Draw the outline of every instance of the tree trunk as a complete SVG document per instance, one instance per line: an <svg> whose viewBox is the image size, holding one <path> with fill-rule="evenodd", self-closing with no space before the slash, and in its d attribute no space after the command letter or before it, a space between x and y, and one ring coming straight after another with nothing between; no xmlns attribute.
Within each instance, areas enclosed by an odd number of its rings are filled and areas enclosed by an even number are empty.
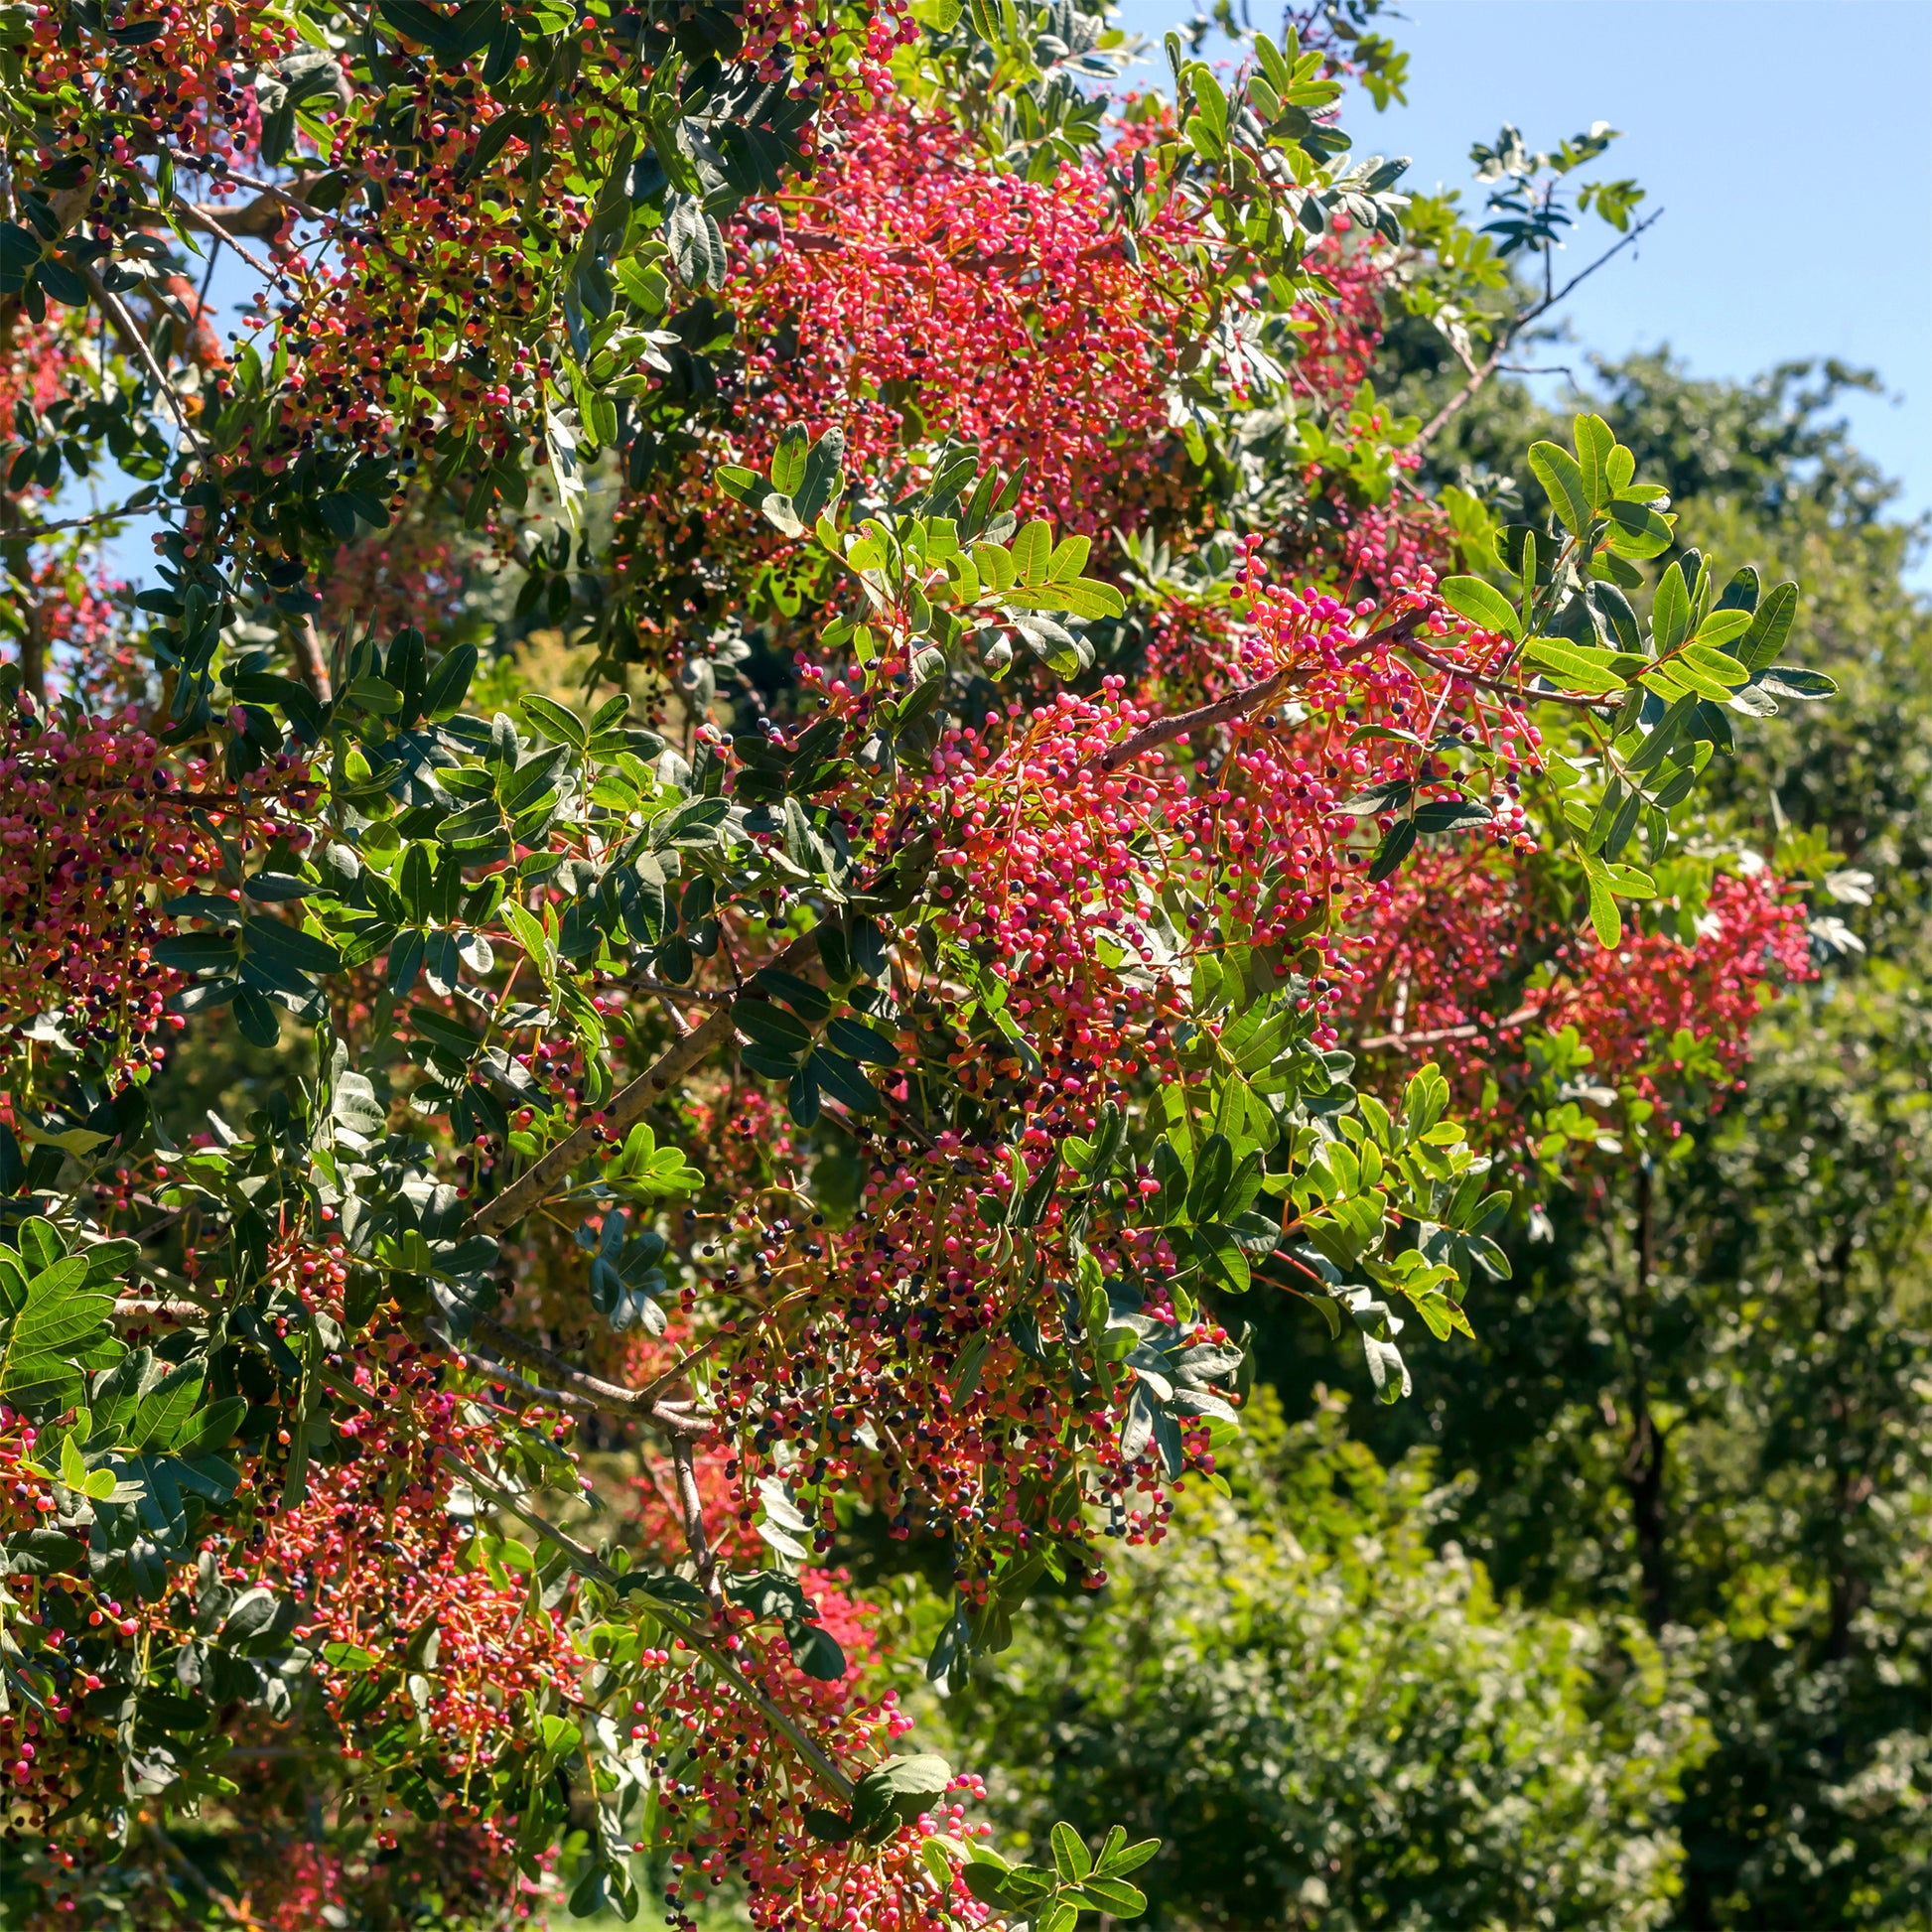
<svg viewBox="0 0 1932 1932"><path fill-rule="evenodd" d="M1670 1580L1663 1494L1667 1440L1656 1424L1649 1405L1647 1368L1649 1305L1655 1266L1653 1184L1649 1161L1639 1164L1636 1184L1637 1232L1637 1277L1632 1317L1626 1324L1631 1356L1631 1432L1620 1474L1629 1497L1643 1617L1654 1635L1669 1619Z"/></svg>

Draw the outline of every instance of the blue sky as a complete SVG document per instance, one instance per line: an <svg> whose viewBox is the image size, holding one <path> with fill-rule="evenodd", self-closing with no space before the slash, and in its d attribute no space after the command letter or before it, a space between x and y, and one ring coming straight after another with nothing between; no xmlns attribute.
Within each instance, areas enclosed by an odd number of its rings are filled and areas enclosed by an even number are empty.
<svg viewBox="0 0 1932 1932"><path fill-rule="evenodd" d="M1749 377L1784 359L1831 355L1878 371L1891 394L1846 403L1860 445L1904 485L1896 510L1907 517L1932 509L1932 0L1401 0L1401 16L1384 29L1410 56L1409 103L1378 115L1361 99L1345 119L1358 150L1413 156L1412 185L1468 187L1468 146L1513 121L1532 147L1547 147L1602 118L1625 135L1598 167L1640 179L1666 216L1641 242L1579 289L1568 310L1580 348L1612 354L1668 343L1698 375ZM1194 9L1154 0L1127 0L1122 23L1152 38ZM1586 244L1611 231L1591 220L1573 252L1581 265ZM1256 4L1256 25L1271 26L1276 10Z"/></svg>

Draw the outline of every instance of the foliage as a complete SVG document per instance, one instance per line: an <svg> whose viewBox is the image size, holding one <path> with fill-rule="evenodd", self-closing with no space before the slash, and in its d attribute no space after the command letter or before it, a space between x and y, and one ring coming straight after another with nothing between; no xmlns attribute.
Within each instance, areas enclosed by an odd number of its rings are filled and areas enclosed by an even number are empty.
<svg viewBox="0 0 1932 1932"><path fill-rule="evenodd" d="M1550 1242L1509 1241L1515 1277L1479 1322L1473 1401L1363 1417L1358 1427L1385 1456L1420 1439L1474 1482L1455 1532L1509 1588L1570 1615L1631 1607L1698 1630L1715 1752L1688 1781L1677 1823L1688 1853L1681 1924L1912 1923L1922 1914L1927 1775L1921 1748L1927 1632L1921 1556L1927 1493L1924 1434L1915 1421L1926 1373L1923 960L1926 906L1927 614L1898 581L1914 537L1882 514L1890 493L1828 413L1848 371L1791 366L1750 385L1694 381L1662 357L1598 368L1599 398L1671 486L1684 534L1805 581L1796 621L1842 685L1834 704L1741 732L1717 788L1782 867L1818 881L1808 928L1819 977L1789 990L1755 1027L1749 1083L1650 1177L1651 1274L1642 1278L1645 1174L1611 1162L1593 1189L1550 1197ZM1522 396L1502 388L1455 420L1444 472L1503 476L1536 419ZM1288 1336L1262 1338L1262 1359L1296 1400L1336 1365Z"/></svg>
<svg viewBox="0 0 1932 1932"><path fill-rule="evenodd" d="M1481 1567L1441 1536L1454 1525L1455 1493L1433 1488L1434 1456L1419 1449L1388 1470L1342 1433L1343 1403L1331 1397L1291 1429L1264 1392L1219 1495L1194 1488L1173 1513L1170 1542L1128 1565L1123 1587L1094 1601L1043 1606L1014 1650L980 1668L947 1708L957 1735L1010 1768L989 1783L989 1800L1015 1824L1119 1811L1164 1842L1144 1877L1154 1923L1277 1927L1667 1924L1679 1882L1672 1809L1684 1775L1710 1748L1687 1654L1658 1647L1631 1618L1580 1621L1499 1603Z"/></svg>
<svg viewBox="0 0 1932 1932"><path fill-rule="evenodd" d="M858 1512L946 1548L933 1682L1008 1648L1031 1594L1104 1587L1108 1538L1139 1546L1237 1438L1255 1287L1282 1288L1351 1343L1386 1403L1413 1389L1403 1323L1468 1342L1518 1184L1600 1186L1605 1160L1675 1147L1782 975L1817 851L1775 875L1707 813L1735 726L1834 689L1785 652L1799 590L1685 547L1665 487L1591 411L1526 453L1548 511L1506 523L1472 490L1451 523L1412 481L1430 433L1364 379L1379 295L1440 319L1495 288L1494 265L1445 207L1405 240L1399 162L1356 161L1335 112L1350 62L1391 89L1403 75L1351 4L1219 73L1168 37L1169 95L1105 95L1131 49L1100 12L926 0L916 7L178 6L156 16L63 0L6 22L0 291L18 351L8 490L18 657L1 671L9 790L0 1446L7 1472L0 1670L12 1762L14 1913L380 1915L405 1868L447 1918L514 1915L533 1894L632 1918L648 1884L678 1924L735 1889L758 1925L1070 1926L1138 1912L1149 1845L1058 1826L1017 1866L966 1814L982 1783L905 1738L873 1614L825 1568ZM114 459L159 518L157 583L51 626L52 491ZM489 602L515 636L543 625L576 659L561 688L481 660ZM1463 1620L1528 1642L1559 1727L1582 1699L1545 1625L1493 1618L1470 1581ZM221 342L187 272L212 251L257 279L242 337ZM1366 1036L1400 954L1445 1026ZM1507 1023L1508 1044L1444 1065L1417 1050ZM1499 163L1522 183L1585 157ZM199 1859L173 1828L217 1823ZM1628 1010L1604 1019L1607 955Z"/></svg>

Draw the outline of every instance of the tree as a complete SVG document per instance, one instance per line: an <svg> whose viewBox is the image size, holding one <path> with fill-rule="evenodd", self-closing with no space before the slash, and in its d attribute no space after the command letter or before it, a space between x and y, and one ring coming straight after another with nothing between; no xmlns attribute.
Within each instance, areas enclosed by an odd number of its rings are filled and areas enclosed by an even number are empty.
<svg viewBox="0 0 1932 1932"><path fill-rule="evenodd" d="M1779 658L1795 592L1684 555L1634 611L1673 521L1600 416L1529 451L1553 514L1513 533L1446 522L1405 483L1409 430L1358 381L1369 296L1402 240L1398 164L1349 162L1325 47L1265 40L1229 83L1169 40L1173 95L1105 104L1124 43L1080 11L426 7L102 9L68 0L10 25L1 289L18 346L53 329L59 399L19 397L11 486L45 492L106 451L149 482L161 527L139 658L70 638L9 667L3 1452L10 1465L4 1640L18 1899L52 1916L121 1897L189 1917L268 1894L286 1915L386 1910L412 1884L472 1918L561 1865L573 1909L631 1912L646 1867L679 1922L729 1878L761 1924L1071 1923L1135 1913L1148 1846L1054 1831L1051 1865L1009 1867L965 1819L975 1778L897 1742L906 1721L839 1641L825 1575L843 1505L947 1536L951 1597L929 1671L999 1648L1035 1586L1101 1587L1106 1533L1159 1541L1172 1484L1208 1475L1237 1426L1239 1298L1270 1270L1359 1342L1387 1399L1408 1388L1397 1304L1447 1341L1474 1276L1505 1271L1487 1118L1458 1122L1436 1063L1361 1078L1338 1031L1373 998L1413 864L1453 915L1460 865L1537 910L1482 931L1548 987L1551 944L1624 949L1629 982L1674 976L1736 883L1685 830L1729 710L1830 691ZM466 581L482 558L524 570L509 623L545 620L581 650L582 708L509 679L486 717ZM204 244L257 282L242 338L222 345L185 271ZM175 1827L217 1810L234 1823L230 1866L205 1871ZM182 1112L213 1054L248 1111ZM1628 1030L1603 1051L1638 1086L1658 1043Z"/></svg>
<svg viewBox="0 0 1932 1932"><path fill-rule="evenodd" d="M1633 1309L1639 1226L1633 1176L1620 1174L1599 1201L1551 1192L1552 1241L1511 1243L1515 1280L1477 1312L1480 1399L1363 1417L1357 1428L1386 1456L1423 1440L1473 1482L1452 1533L1528 1602L1583 1616L1650 1605L1699 1634L1716 1751L1690 1778L1678 1825L1688 1851L1681 1924L1905 1923L1920 1909L1925 1774L1919 1747L1926 1628L1916 1556L1925 1506L1924 1442L1908 1392L1925 1373L1922 1040L1914 984L1924 940L1925 610L1899 582L1915 533L1883 516L1890 492L1829 414L1848 371L1791 366L1750 385L1693 381L1662 356L1598 366L1593 399L1626 426L1647 470L1669 481L1683 535L1804 581L1795 621L1843 685L1834 704L1740 731L1714 783L1740 838L1815 888L1808 926L1816 976L1793 985L1754 1028L1749 1081L1656 1173L1649 1306ZM1509 448L1540 425L1526 397L1503 392L1466 410L1440 478L1510 475ZM1338 1366L1320 1349L1267 1335L1262 1343L1292 1405ZM1431 390L1411 374L1395 392L1420 413ZM1642 1531L1631 1477L1649 1470ZM1398 334L1391 356L1409 363L1415 341ZM1653 1455L1635 1456L1649 1415Z"/></svg>
<svg viewBox="0 0 1932 1932"><path fill-rule="evenodd" d="M1634 1621L1580 1622L1498 1601L1482 1570L1453 1544L1432 1548L1463 1499L1433 1484L1434 1454L1419 1449L1389 1470L1342 1433L1344 1403L1327 1395L1306 1423L1285 1427L1271 1399L1258 1403L1232 1464L1230 1497L1191 1493L1175 1511L1175 1540L1134 1564L1131 1589L1041 1609L1030 1630L948 1707L948 1718L990 1774L994 1807L1028 1823L1119 1813L1164 1842L1141 1880L1160 1925L1293 1926L1667 1924L1682 1876L1672 1818L1684 1775L1710 1747L1687 1656L1660 1651Z"/></svg>

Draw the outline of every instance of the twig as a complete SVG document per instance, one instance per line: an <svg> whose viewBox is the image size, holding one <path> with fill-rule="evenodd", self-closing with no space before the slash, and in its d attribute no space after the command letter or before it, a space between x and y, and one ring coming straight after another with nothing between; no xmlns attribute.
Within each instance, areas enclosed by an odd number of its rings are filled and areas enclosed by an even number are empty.
<svg viewBox="0 0 1932 1932"><path fill-rule="evenodd" d="M200 435L189 422L180 396L158 363L145 338L118 297L107 289L94 269L89 266L81 270L91 293L122 339L134 351L156 383L174 418L183 438L198 455L204 453L206 447Z"/></svg>
<svg viewBox="0 0 1932 1932"><path fill-rule="evenodd" d="M626 989L643 991L684 1002L723 1008L734 1004L738 995L729 991L671 986L646 974L639 973L625 977L616 983Z"/></svg>
<svg viewBox="0 0 1932 1932"><path fill-rule="evenodd" d="M1564 301L1585 280L1633 243L1666 212L1661 207L1576 275L1559 290L1547 288L1544 298L1517 314L1500 332L1489 356L1472 372L1463 386L1449 398L1410 444L1410 449L1423 449L1473 397L1502 366L1511 345L1524 329Z"/></svg>
<svg viewBox="0 0 1932 1932"><path fill-rule="evenodd" d="M709 1419L694 1414L684 1404L668 1404L660 1400L656 1385L639 1392L609 1382L578 1369L547 1348L479 1311L471 1311L472 1330L507 1358L541 1370L558 1384L558 1392L571 1404L654 1424L677 1436L704 1435L713 1427Z"/></svg>
<svg viewBox="0 0 1932 1932"><path fill-rule="evenodd" d="M724 1008L673 1043L646 1072L618 1092L606 1110L606 1131L620 1137L716 1047L729 1042L735 1032L730 1011ZM491 1201L479 1209L466 1226L466 1234L501 1234L541 1203L553 1187L597 1149L594 1125L586 1122L567 1136ZM821 929L816 927L789 944L772 963L775 968L793 970L817 954Z"/></svg>
<svg viewBox="0 0 1932 1932"><path fill-rule="evenodd" d="M177 211L186 224L202 228L234 250L237 255L266 280L273 281L279 272L271 265L260 260L205 207L183 203Z"/></svg>
<svg viewBox="0 0 1932 1932"><path fill-rule="evenodd" d="M549 1388L530 1382L491 1357L462 1347L444 1330L432 1324L425 1324L427 1332L474 1371L486 1376L526 1400L552 1407L601 1413L599 1405L587 1397L573 1391Z"/></svg>
<svg viewBox="0 0 1932 1932"><path fill-rule="evenodd" d="M689 1369L715 1352L729 1337L723 1329L718 1329L703 1343L689 1351L668 1369L656 1376L638 1392L639 1400L655 1401L664 1391L683 1379Z"/></svg>
<svg viewBox="0 0 1932 1932"><path fill-rule="evenodd" d="M1620 695L1586 696L1553 690L1527 690L1509 684L1470 667L1461 665L1438 655L1413 639L1408 639L1403 647L1437 670L1519 701L1542 703L1557 703L1587 710L1613 707L1620 699Z"/></svg>
<svg viewBox="0 0 1932 1932"><path fill-rule="evenodd" d="M279 185L227 168L217 177L254 190L260 195L269 197L309 218L321 220L340 220L340 216L316 207ZM174 150L164 150L176 163L196 173L212 176L207 164Z"/></svg>
<svg viewBox="0 0 1932 1932"><path fill-rule="evenodd" d="M148 1826L152 1837L165 1854L176 1862L200 1889L233 1924L247 1928L252 1932L266 1932L266 1928L247 1908L213 1886L165 1831L157 1818L149 1817Z"/></svg>
<svg viewBox="0 0 1932 1932"><path fill-rule="evenodd" d="M85 527L138 513L153 506L131 498L127 503L79 517L0 529L0 537L10 541L16 538L36 539L66 530Z"/></svg>
<svg viewBox="0 0 1932 1932"><path fill-rule="evenodd" d="M563 1550L579 1573L621 1594L633 1591L643 1595L652 1614L728 1680L785 1735L800 1755L842 1805L851 1803L855 1786L823 1750L803 1732L793 1718L748 1679L736 1664L695 1624L674 1607L648 1591L648 1579L620 1575L558 1527L523 1507L521 1503L448 1451L443 1456L471 1486Z"/></svg>

